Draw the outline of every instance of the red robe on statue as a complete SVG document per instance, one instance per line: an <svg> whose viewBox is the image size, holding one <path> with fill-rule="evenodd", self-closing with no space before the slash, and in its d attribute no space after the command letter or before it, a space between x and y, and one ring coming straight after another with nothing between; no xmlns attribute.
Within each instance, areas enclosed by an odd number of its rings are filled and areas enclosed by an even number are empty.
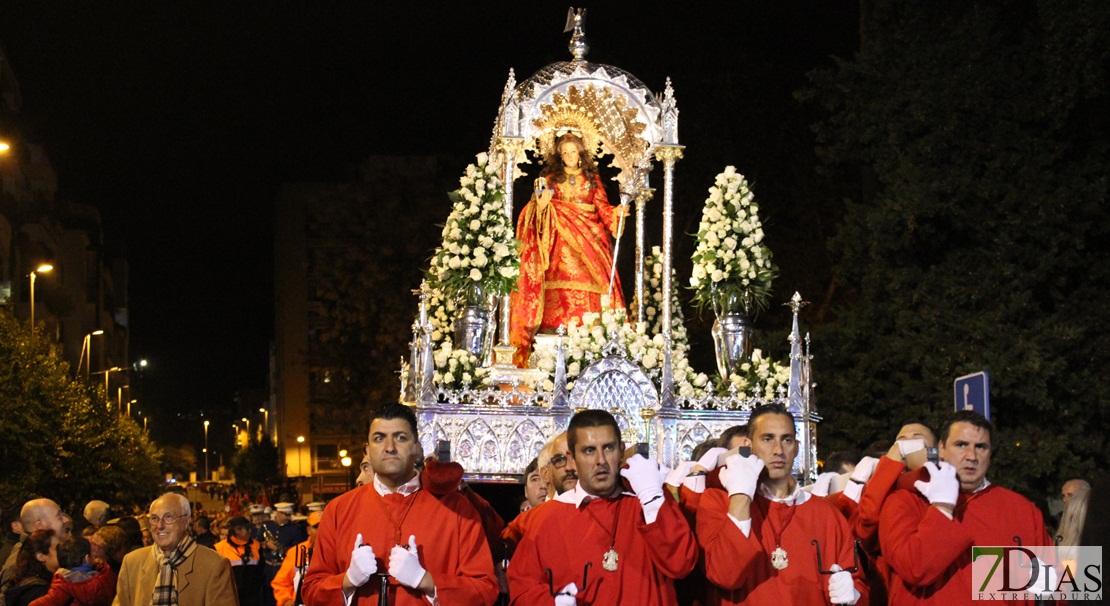
<svg viewBox="0 0 1110 606"><path fill-rule="evenodd" d="M498 593L492 558L485 537L479 515L461 494L453 493L438 498L426 490L419 490L408 496L397 494L380 496L372 482L346 493L329 503L323 514L311 562L301 591L306 604L344 604L342 586L357 534L361 533L363 544L372 546L378 561L378 572L388 572L389 552L398 542L398 531L393 523L400 523L400 541L407 544L409 535L415 535L421 564L432 577L436 588L438 601L442 606L492 604ZM419 592L398 584L395 579L389 578L389 603L393 606L427 606L428 602ZM379 603L379 580L373 576L369 582L356 589L350 605L375 606Z"/></svg>
<svg viewBox="0 0 1110 606"><path fill-rule="evenodd" d="M916 490L898 489L888 496L881 511L879 538L884 560L891 567L889 590L890 605L974 605L973 592L971 546L1016 546L1014 536L1019 537L1024 546L1053 545L1045 529L1041 511L1023 496L999 486L989 485L976 493L960 493L952 520L930 504ZM1033 600L1006 603L1034 604Z"/></svg>
<svg viewBox="0 0 1110 606"><path fill-rule="evenodd" d="M610 205L599 177L590 182L580 177L574 187L567 182L555 183L548 177L548 188L553 194L549 202L533 198L524 208L518 220L516 236L521 243L520 259L521 264L518 288L511 296L510 342L517 348L513 361L520 367L526 367L535 333L543 329L555 329L588 311L601 312L601 297L609 292L610 271L613 263L610 237L617 235L620 218L620 208ZM615 309L625 307L620 281L615 276L609 305Z"/></svg>
<svg viewBox="0 0 1110 606"><path fill-rule="evenodd" d="M614 499L596 498L583 499L581 506L576 505L582 488L578 487L543 505L542 519L530 524L508 568L511 602L515 606L551 606L551 588L558 592L571 581L578 586L577 603L584 605L627 605L647 606L676 604L674 581L690 573L697 561L696 541L678 505L668 491L664 491L664 501L654 522L646 524L642 507L637 497L626 492ZM602 558L611 548L618 554L617 570L609 571L604 568ZM545 569L553 571L550 586ZM587 562L586 585L582 587Z"/></svg>
<svg viewBox="0 0 1110 606"><path fill-rule="evenodd" d="M847 570L853 565L854 538L844 517L826 500L801 491L794 493L799 502L796 506L770 500L761 493L752 501L749 537L745 535L728 514L729 496L724 490L709 488L702 494L697 515L697 537L705 553L706 575L710 583L708 603L716 605L765 604L780 606L830 604L828 588L829 576L818 573L815 539L819 541L821 552L821 566L828 571L834 563ZM775 532L780 533L780 545L787 552L788 566L778 571L772 566L771 555L776 548ZM853 574L855 588L861 595L856 606L868 605L868 588L862 569Z"/></svg>

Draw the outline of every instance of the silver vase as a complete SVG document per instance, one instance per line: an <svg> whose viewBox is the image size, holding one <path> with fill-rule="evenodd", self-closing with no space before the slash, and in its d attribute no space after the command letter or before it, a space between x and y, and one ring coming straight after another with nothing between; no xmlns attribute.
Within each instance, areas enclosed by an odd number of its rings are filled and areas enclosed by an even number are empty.
<svg viewBox="0 0 1110 606"><path fill-rule="evenodd" d="M726 313L715 320L712 330L718 370L726 383L731 375L740 373L739 367L751 356L753 329L751 319L746 315L739 313Z"/></svg>
<svg viewBox="0 0 1110 606"><path fill-rule="evenodd" d="M731 375L740 374L739 367L750 358L753 347L752 341L753 329L751 314L751 297L748 291L740 288L715 288L711 295L712 306L716 317L712 330L717 366L723 381L727 384Z"/></svg>
<svg viewBox="0 0 1110 606"><path fill-rule="evenodd" d="M474 285L461 294L459 315L454 323L454 348L467 350L477 358L479 365L488 365L494 338L495 326L492 321L494 308L496 303L496 296L480 285Z"/></svg>

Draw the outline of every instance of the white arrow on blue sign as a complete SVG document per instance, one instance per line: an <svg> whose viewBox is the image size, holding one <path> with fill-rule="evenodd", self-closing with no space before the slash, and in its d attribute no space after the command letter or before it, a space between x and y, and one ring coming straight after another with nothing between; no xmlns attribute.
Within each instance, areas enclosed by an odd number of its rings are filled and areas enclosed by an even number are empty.
<svg viewBox="0 0 1110 606"><path fill-rule="evenodd" d="M954 380L954 398L956 411L968 410L977 412L990 420L989 379L986 371L979 372L959 377Z"/></svg>

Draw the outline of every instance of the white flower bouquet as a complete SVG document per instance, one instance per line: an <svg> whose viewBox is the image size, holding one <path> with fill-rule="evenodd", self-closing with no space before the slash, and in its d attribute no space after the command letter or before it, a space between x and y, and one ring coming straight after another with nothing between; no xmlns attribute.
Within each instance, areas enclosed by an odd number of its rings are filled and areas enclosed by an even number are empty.
<svg viewBox="0 0 1110 606"><path fill-rule="evenodd" d="M690 286L694 292L694 299L700 309L707 304L719 305L719 300L726 299L741 300L744 312L750 315L767 308L772 283L779 271L773 263L770 249L762 243L764 235L753 194L746 179L731 165L716 177L714 186L709 189L697 235Z"/></svg>
<svg viewBox="0 0 1110 606"><path fill-rule="evenodd" d="M499 166L484 153L477 155L476 164L469 165L464 176L460 178L460 188L448 194L454 204L442 231L443 242L433 255L428 275L429 283L449 297L464 296L475 288L485 294L503 295L515 290L519 275L518 241L514 237L503 203L505 188L498 175Z"/></svg>

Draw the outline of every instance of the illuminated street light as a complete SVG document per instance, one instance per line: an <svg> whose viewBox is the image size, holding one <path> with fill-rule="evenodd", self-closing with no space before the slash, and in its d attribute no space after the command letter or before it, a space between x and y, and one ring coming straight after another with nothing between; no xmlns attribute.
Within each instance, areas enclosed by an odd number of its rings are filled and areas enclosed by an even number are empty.
<svg viewBox="0 0 1110 606"><path fill-rule="evenodd" d="M264 412L264 433L269 436L268 412L267 408L259 408L259 412ZM261 441L261 436L260 439Z"/></svg>
<svg viewBox="0 0 1110 606"><path fill-rule="evenodd" d="M83 340L81 355L79 358L78 369L79 374L82 360L85 362L86 378L87 379L91 371L91 336L99 336L104 334L104 330L96 330L87 334L86 334Z"/></svg>
<svg viewBox="0 0 1110 606"><path fill-rule="evenodd" d="M243 418L241 419L246 425L246 432L245 432L247 437L246 442L247 442L246 446L250 446L250 433L249 424L250 422L248 418Z"/></svg>
<svg viewBox="0 0 1110 606"><path fill-rule="evenodd" d="M53 270L53 266L49 264L42 264L29 274L30 280L30 314L31 334L34 335L35 329L34 312L35 314L35 284L37 274L48 273Z"/></svg>
<svg viewBox="0 0 1110 606"><path fill-rule="evenodd" d="M0 154L6 154L10 151L11 147L9 143L5 140L0 140Z"/></svg>
<svg viewBox="0 0 1110 606"><path fill-rule="evenodd" d="M205 420L203 424L204 426L204 451L203 449L205 460L205 477L204 481L208 482L209 474L209 468L208 445L208 429L210 424L209 420Z"/></svg>

